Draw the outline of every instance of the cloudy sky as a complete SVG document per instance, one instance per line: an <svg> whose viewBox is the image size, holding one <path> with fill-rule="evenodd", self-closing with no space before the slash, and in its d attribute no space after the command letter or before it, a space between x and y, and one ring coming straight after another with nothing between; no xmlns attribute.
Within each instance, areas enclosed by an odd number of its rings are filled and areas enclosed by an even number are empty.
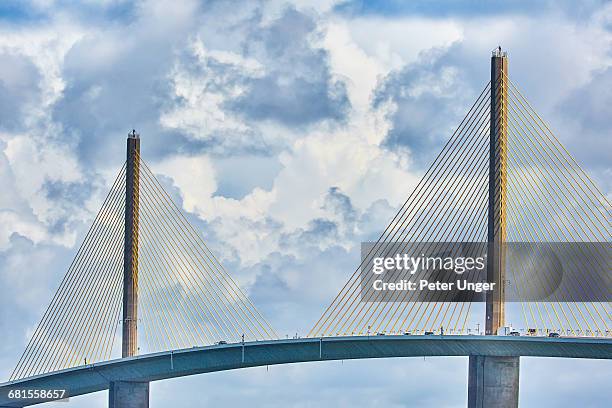
<svg viewBox="0 0 612 408"><path fill-rule="evenodd" d="M608 197L612 194L610 158L612 144L612 4L598 1L490 1L483 5L460 1L309 1L83 0L0 0L0 327L0 378L7 379L125 158L125 136L134 127L142 136L142 155L279 334L306 334L358 263L359 242L377 237L488 80L490 51L500 43L510 54L510 75ZM339 362L250 369L153 383L152 406L232 406L400 406L465 407L467 362L466 358ZM609 362L523 358L521 369L521 402L526 406L547 405L597 407L610 402L612 367ZM73 407L106 406L106 392L73 399Z"/></svg>

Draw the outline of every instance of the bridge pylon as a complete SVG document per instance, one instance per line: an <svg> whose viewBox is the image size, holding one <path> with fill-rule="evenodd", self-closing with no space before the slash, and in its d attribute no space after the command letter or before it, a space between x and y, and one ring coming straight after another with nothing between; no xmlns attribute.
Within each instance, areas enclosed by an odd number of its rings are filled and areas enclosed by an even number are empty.
<svg viewBox="0 0 612 408"><path fill-rule="evenodd" d="M130 357L136 355L138 350L137 332L138 306L138 251L139 229L139 195L140 173L139 155L140 151L140 138L134 129L128 136L127 142L126 181L126 188L124 240L123 285L122 349L122 357Z"/></svg>
<svg viewBox="0 0 612 408"><path fill-rule="evenodd" d="M508 75L508 55L499 47L493 51L491 59L491 98L489 148L488 213L487 238L487 282L496 282L495 288L491 293L487 293L485 309L485 335L496 335L499 328L505 325L505 246L507 238L506 210L507 194L507 181L508 123L507 119L508 93L505 79ZM520 356L487 356L475 355L469 357L468 398L468 408L518 408Z"/></svg>
<svg viewBox="0 0 612 408"><path fill-rule="evenodd" d="M505 277L505 243L507 239L506 205L507 199L507 169L508 133L507 108L508 92L504 79L508 76L508 62L507 53L498 48L493 53L491 60L491 98L489 148L488 212L487 239L488 248L487 255L487 282L493 282L497 283L492 292L487 293L485 331L485 335L496 335L498 328L504 326L505 314L505 291L504 287Z"/></svg>
<svg viewBox="0 0 612 408"><path fill-rule="evenodd" d="M127 137L127 152L125 178L125 214L124 237L123 279L122 358L138 355L138 283L139 261L139 216L140 194L140 138L134 129ZM149 408L149 382L121 381L114 381L109 383L109 408Z"/></svg>

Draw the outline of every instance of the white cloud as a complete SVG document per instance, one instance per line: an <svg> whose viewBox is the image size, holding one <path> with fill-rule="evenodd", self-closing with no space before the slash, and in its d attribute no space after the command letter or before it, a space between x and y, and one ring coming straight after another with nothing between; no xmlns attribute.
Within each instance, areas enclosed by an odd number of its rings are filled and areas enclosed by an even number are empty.
<svg viewBox="0 0 612 408"><path fill-rule="evenodd" d="M280 331L306 330L358 263L358 243L381 231L416 183L421 170L416 170L413 146L390 148L384 144L387 134L398 127L393 114L403 111L395 99L373 106L373 95L392 79L399 80L397 89L411 96L433 95L449 116L463 110L463 99L489 80L488 53L498 42L510 50L512 75L550 122L560 122L554 106L611 64L609 23L611 7L600 10L591 21L574 21L563 15L497 15L492 17L339 16L332 10L335 1L298 2L296 13L285 20L287 7L283 2L261 3L139 1L128 21L101 16L94 23L66 7L40 24L0 24L0 54L17 55L31 61L41 78L18 78L20 82L37 81L36 100L27 107L20 130L0 130L0 256L11 253L1 276L26 287L25 275L19 275L32 262L42 265L35 272L27 300L44 299L66 268L58 258L70 259L62 245L75 250L76 238L91 220L125 153L122 137L134 125L142 132L143 155L154 171L171 179L185 210L195 214L206 228L203 234ZM326 373L308 367L287 368L293 382L308 381L308 390L324 384L315 405L334 405L336 382ZM216 392L210 397L218 405L236 403L236 397L263 403L255 394L264 380L243 379L243 394ZM434 47L442 58L412 84L400 73L420 62ZM385 389L400 389L401 375L366 389L356 387L354 397L342 401L348 406ZM436 407L439 402L426 400L423 389L415 389L417 396L395 392L376 400L382 406L400 405L411 398ZM15 332L26 333L44 306L21 303L28 322L11 320ZM52 199L45 189L49 182L74 186L86 196L75 200L68 193ZM239 194L223 193L224 175L231 174L232 183L240 183L240 174L266 169L266 178L245 174ZM284 378L270 378L270 388L285 405L293 402L292 388L278 386ZM464 405L464 384L453 384L462 395L448 397L448 405ZM22 349L21 339L4 347L12 360ZM19 302L18 290L1 294L7 305ZM421 131L433 122L401 117ZM448 117L441 118L440 137L448 137ZM210 377L224 387L235 377ZM33 244L15 243L15 232L28 238ZM159 386L160 401L169 396L172 389ZM33 259L31 245L47 245ZM40 10L52 10L53 2L39 1ZM428 374L445 369L415 366ZM300 23L300 34L292 37L292 24ZM247 94L246 106L234 103ZM346 383L360 380L348 374Z"/></svg>
<svg viewBox="0 0 612 408"><path fill-rule="evenodd" d="M239 138L238 143L248 144L243 135L251 129L234 114L224 109L223 103L228 100L241 94L243 89L237 79L243 76L261 76L261 66L257 60L246 58L234 52L223 50L207 50L201 39L193 41L188 49L195 59L186 63L178 61L172 71L168 76L171 82L174 95L180 102L160 117L160 124L165 127L182 130L195 139L214 139L215 134L221 132L228 137L222 142L232 147L233 142L227 138Z"/></svg>
<svg viewBox="0 0 612 408"><path fill-rule="evenodd" d="M187 157L173 156L155 165L155 171L171 177L176 185L180 190L182 194L183 206L187 211L205 214L210 214L211 206L211 197L216 190L215 171L210 161L205 155L199 156Z"/></svg>
<svg viewBox="0 0 612 408"><path fill-rule="evenodd" d="M11 235L15 233L19 234L28 238L35 242L40 242L47 238L47 231L43 226L35 222L29 222L20 217L15 213L10 211L2 210L0 213L0 231L2 231L2 235L0 235L0 250L7 249Z"/></svg>
<svg viewBox="0 0 612 408"><path fill-rule="evenodd" d="M348 27L354 42L368 55L384 67L386 73L392 70L396 70L415 61L419 53L437 47L445 48L463 39L466 27L462 22L450 19L433 19L417 17L388 17L371 16L351 18L344 22Z"/></svg>

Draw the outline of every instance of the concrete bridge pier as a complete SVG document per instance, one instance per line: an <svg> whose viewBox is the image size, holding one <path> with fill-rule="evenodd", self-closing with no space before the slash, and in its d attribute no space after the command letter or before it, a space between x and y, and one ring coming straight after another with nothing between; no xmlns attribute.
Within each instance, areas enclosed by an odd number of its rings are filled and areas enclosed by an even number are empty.
<svg viewBox="0 0 612 408"><path fill-rule="evenodd" d="M517 408L519 400L519 381L520 357L516 356L484 356L474 355L469 357L468 392L468 408Z"/></svg>
<svg viewBox="0 0 612 408"><path fill-rule="evenodd" d="M109 392L109 408L149 408L149 382L143 382L115 381L110 383Z"/></svg>

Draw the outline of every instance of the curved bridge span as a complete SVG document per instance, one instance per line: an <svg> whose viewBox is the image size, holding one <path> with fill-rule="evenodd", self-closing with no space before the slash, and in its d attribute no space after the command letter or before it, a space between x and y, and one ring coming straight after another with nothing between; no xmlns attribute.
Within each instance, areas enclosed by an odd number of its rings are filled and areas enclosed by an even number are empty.
<svg viewBox="0 0 612 408"><path fill-rule="evenodd" d="M112 381L146 382L204 373L260 366L317 361L402 357L441 356L516 356L612 359L612 339L590 338L548 338L526 337L470 336L433 336L374 336L334 337L276 340L198 347L144 355L120 359L68 369L0 384L0 407L19 407L25 404L8 398L8 392L12 389L66 389L69 396L77 396L107 389Z"/></svg>

